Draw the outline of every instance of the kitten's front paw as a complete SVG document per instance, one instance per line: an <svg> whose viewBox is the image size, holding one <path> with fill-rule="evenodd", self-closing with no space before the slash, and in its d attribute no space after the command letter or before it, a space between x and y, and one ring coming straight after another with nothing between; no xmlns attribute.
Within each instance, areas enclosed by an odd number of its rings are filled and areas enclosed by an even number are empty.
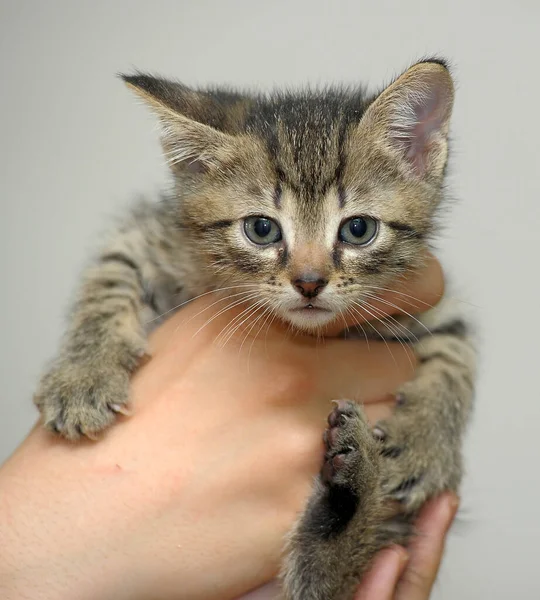
<svg viewBox="0 0 540 600"><path fill-rule="evenodd" d="M429 498L447 489L454 489L458 486L461 473L461 465L459 447L460 441L447 434L446 428L411 411L398 407L394 415L388 419L377 423L373 430L373 435L378 442L382 459L382 490L385 496L398 501L409 510L416 510Z"/></svg>
<svg viewBox="0 0 540 600"><path fill-rule="evenodd" d="M46 428L71 440L76 440L83 436L94 439L98 433L112 424L118 413L129 414L127 407L129 396L129 371L116 365L95 362L89 363L80 363L64 360L57 363L43 378L34 400L42 414L43 422Z"/></svg>

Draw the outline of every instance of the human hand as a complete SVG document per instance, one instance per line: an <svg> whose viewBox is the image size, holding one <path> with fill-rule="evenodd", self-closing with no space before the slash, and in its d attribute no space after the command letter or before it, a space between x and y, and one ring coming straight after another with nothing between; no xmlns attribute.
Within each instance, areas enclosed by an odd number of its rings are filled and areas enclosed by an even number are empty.
<svg viewBox="0 0 540 600"><path fill-rule="evenodd" d="M367 402L367 415L375 421L389 411L392 390L413 375L411 356L397 344L390 355L385 345L372 343L370 347L359 341L327 340L323 345L311 338L287 337L278 325L269 329L268 334L247 340L237 334L222 348L213 342L234 313L223 314L202 326L218 313L206 297L188 306L157 330L150 341L155 358L137 373L133 382L133 416L112 428L99 443L84 442L74 446L37 428L0 471L1 500L0 517L0 596L16 599L29 596L52 600L114 597L118 600L159 599L207 600L233 598L269 580L277 571L283 538L308 496L322 457L321 437L332 398L347 397ZM443 284L436 262L432 264L410 291L423 302L435 302Z"/></svg>
<svg viewBox="0 0 540 600"><path fill-rule="evenodd" d="M452 493L446 493L424 504L416 524L416 535L407 550L398 546L381 551L375 559L371 568L364 578L353 600L428 600L442 560L446 535L455 515L458 505L458 500Z"/></svg>
<svg viewBox="0 0 540 600"><path fill-rule="evenodd" d="M379 552L357 591L353 600L428 600L441 563L447 533L454 518L457 508L458 499L452 493L446 493L425 503L416 522L416 536L407 549L397 546L385 549ZM279 586L274 582L242 597L242 600L278 600L280 596Z"/></svg>

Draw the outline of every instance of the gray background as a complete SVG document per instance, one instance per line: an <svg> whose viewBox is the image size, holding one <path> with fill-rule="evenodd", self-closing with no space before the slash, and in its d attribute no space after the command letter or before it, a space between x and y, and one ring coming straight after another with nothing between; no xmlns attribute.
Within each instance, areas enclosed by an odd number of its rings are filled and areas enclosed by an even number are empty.
<svg viewBox="0 0 540 600"><path fill-rule="evenodd" d="M440 255L459 285L456 295L470 303L482 326L482 357L477 409L467 446L468 475L464 488L464 522L451 536L446 560L434 599L540 598L540 584L537 571L540 497L539 470L538 325L537 237L540 224L538 77L540 3L515 2L503 12L492 2L376 2L272 1L79 2L21 1L0 2L0 311L1 327L0 460L6 457L23 437L36 417L30 398L39 372L57 343L65 311L79 269L110 214L117 212L136 192L157 190L166 178L153 120L112 75L136 67L182 78L187 83L224 82L268 87L274 84L366 80L378 86L416 59L437 52L452 59L459 84L454 123L453 188L458 199L447 217Z"/></svg>

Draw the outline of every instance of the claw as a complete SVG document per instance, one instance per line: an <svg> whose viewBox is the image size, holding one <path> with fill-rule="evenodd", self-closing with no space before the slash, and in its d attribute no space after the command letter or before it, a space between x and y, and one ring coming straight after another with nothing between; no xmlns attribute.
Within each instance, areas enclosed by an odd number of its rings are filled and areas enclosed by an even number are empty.
<svg viewBox="0 0 540 600"><path fill-rule="evenodd" d="M113 412L121 414L125 416L130 416L132 415L132 411L128 409L125 405L114 403L110 404L109 403L109 407Z"/></svg>
<svg viewBox="0 0 540 600"><path fill-rule="evenodd" d="M336 405L336 408L340 411L344 411L348 405L349 402L346 400L332 400L332 403Z"/></svg>
<svg viewBox="0 0 540 600"><path fill-rule="evenodd" d="M379 441L384 442L387 436L387 434L379 427L374 427L373 432L374 437Z"/></svg>
<svg viewBox="0 0 540 600"><path fill-rule="evenodd" d="M396 406L401 406L405 404L406 400L405 395L401 393L397 393L395 396L395 402Z"/></svg>
<svg viewBox="0 0 540 600"><path fill-rule="evenodd" d="M151 354L150 354L144 350L143 349L139 355L139 362L138 367L140 368L147 364L151 359L152 358Z"/></svg>
<svg viewBox="0 0 540 600"><path fill-rule="evenodd" d="M56 434L60 434L61 432L61 430L59 426L55 421L52 421L45 424L45 428L46 427L53 431L52 432Z"/></svg>

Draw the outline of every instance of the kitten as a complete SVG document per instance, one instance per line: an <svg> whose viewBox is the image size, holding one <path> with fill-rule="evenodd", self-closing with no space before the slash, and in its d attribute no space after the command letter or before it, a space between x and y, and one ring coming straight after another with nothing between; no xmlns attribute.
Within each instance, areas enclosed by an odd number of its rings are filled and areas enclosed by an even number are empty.
<svg viewBox="0 0 540 600"><path fill-rule="evenodd" d="M444 62L433 59L413 65L382 92L369 98L362 89L330 88L323 90L254 95L218 89L194 90L183 85L142 74L123 76L124 81L158 114L162 127L162 143L172 169L174 188L157 203L140 203L131 213L85 274L59 355L43 379L35 399L47 428L72 440L96 434L113 423L129 402L129 377L146 353L145 310L160 316L186 300L207 291L237 285L238 299L256 297L242 291L247 289L269 302L278 316L300 330L314 331L361 302L367 306L399 277L421 267L422 252L434 230L434 214L443 197L449 126L454 94L452 79ZM329 416L324 464L312 495L289 539L283 570L284 594L289 600L349 600L375 552L391 542L406 543L415 512L428 497L460 485L462 438L472 405L475 359L466 323L447 301L421 315L386 319L376 330L386 339L399 339L413 346L420 364L415 378L398 391L395 414L370 431L357 405L341 400Z"/></svg>

